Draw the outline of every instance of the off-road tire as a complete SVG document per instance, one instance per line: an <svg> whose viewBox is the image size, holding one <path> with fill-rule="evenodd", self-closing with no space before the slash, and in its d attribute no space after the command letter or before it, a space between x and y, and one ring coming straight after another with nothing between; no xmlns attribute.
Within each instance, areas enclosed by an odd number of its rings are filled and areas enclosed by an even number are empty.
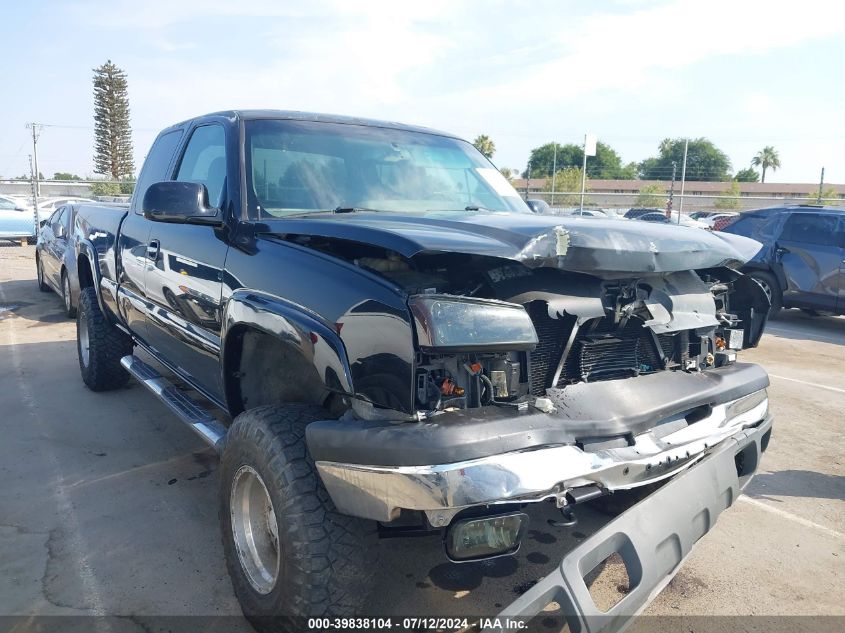
<svg viewBox="0 0 845 633"><path fill-rule="evenodd" d="M43 267L40 256L36 256L37 277L37 281L38 287L41 292L48 292L52 289L46 282L44 278Z"/></svg>
<svg viewBox="0 0 845 633"><path fill-rule="evenodd" d="M108 322L99 307L95 289L90 286L80 291L77 319L77 348L81 375L86 386L93 391L105 391L119 388L126 384L130 374L120 365L121 358L132 353L133 343L129 336ZM84 338L83 327L87 331L88 353L86 362L83 350Z"/></svg>
<svg viewBox="0 0 845 633"><path fill-rule="evenodd" d="M753 279L759 283L769 297L771 302L771 306L769 311L768 318L773 319L778 316L783 306L782 303L783 298L780 286L775 276L768 272L764 271L753 271L748 275Z"/></svg>
<svg viewBox="0 0 845 633"><path fill-rule="evenodd" d="M61 278L62 297L65 307L66 316L72 319L76 317L77 309L72 303L72 296L69 279L67 271L63 270Z"/></svg>
<svg viewBox="0 0 845 633"><path fill-rule="evenodd" d="M311 616L359 616L375 576L378 552L376 523L341 514L337 511L322 482L306 447L305 428L308 423L329 417L324 409L310 405L261 406L240 414L229 429L221 464L220 519L225 556L234 591L246 616L259 631L298 631L306 627L302 619ZM236 474L245 466L251 467L260 475L271 501L276 521L279 557L277 576L269 591L263 594L254 588L240 562L232 526L232 492Z"/></svg>

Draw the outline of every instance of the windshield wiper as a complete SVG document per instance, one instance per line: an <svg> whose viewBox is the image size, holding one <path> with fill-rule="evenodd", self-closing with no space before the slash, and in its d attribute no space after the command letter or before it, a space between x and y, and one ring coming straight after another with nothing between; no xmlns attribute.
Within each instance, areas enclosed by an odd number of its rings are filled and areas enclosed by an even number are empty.
<svg viewBox="0 0 845 633"><path fill-rule="evenodd" d="M344 213L367 212L381 212L382 210L370 208L358 207L348 207L338 206L331 211L337 213Z"/></svg>

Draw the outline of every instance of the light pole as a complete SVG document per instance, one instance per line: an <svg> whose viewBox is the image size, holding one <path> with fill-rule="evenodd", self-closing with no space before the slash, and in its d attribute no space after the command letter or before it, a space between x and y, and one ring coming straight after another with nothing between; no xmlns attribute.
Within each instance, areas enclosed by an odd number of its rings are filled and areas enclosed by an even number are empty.
<svg viewBox="0 0 845 633"><path fill-rule="evenodd" d="M683 157L682 168L681 183L680 200L679 209L678 224L680 224L680 216L683 210L684 202L685 175L686 171L688 148L688 139L685 139L684 152Z"/></svg>

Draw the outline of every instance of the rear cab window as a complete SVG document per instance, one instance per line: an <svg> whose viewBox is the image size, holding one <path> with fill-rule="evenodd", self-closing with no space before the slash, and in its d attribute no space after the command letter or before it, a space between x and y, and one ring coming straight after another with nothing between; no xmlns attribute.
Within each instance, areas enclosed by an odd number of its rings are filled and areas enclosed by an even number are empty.
<svg viewBox="0 0 845 633"><path fill-rule="evenodd" d="M205 185L208 192L208 202L211 207L219 207L222 202L226 180L225 130L220 124L210 124L198 127L193 132L181 160L176 177L177 181L193 182Z"/></svg>
<svg viewBox="0 0 845 633"><path fill-rule="evenodd" d="M149 186L155 183L169 179L169 169L183 134L182 130L173 130L160 135L155 141L148 154L134 191L131 206L133 211L137 214L141 214L143 198Z"/></svg>

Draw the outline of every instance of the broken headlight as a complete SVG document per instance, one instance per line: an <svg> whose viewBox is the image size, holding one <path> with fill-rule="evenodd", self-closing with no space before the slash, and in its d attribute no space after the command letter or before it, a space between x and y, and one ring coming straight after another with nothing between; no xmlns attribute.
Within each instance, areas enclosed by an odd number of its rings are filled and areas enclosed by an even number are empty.
<svg viewBox="0 0 845 633"><path fill-rule="evenodd" d="M487 299L467 298L433 294L412 296L409 300L409 305L414 316L419 346L424 351L446 352L451 351L533 351L538 341L531 319L522 305Z"/></svg>

